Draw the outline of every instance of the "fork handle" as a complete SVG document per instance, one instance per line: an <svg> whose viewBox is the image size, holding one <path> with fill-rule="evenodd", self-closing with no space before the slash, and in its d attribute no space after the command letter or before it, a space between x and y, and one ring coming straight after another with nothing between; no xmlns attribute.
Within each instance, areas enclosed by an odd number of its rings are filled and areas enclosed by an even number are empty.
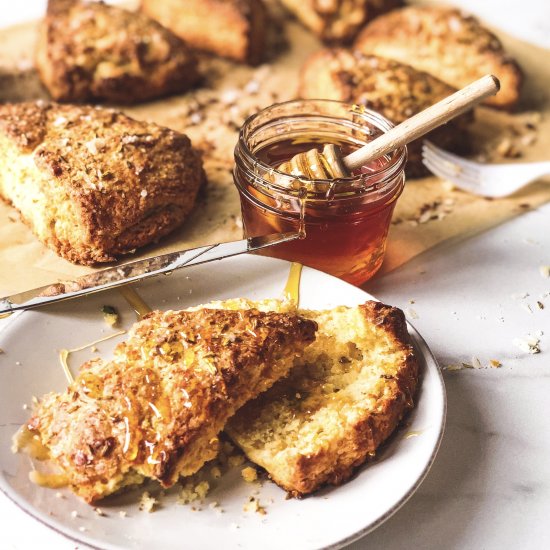
<svg viewBox="0 0 550 550"><path fill-rule="evenodd" d="M346 156L343 161L350 172L387 153L411 142L470 109L486 98L497 93L500 88L500 81L493 75L486 75L442 100L396 126L361 148Z"/></svg>

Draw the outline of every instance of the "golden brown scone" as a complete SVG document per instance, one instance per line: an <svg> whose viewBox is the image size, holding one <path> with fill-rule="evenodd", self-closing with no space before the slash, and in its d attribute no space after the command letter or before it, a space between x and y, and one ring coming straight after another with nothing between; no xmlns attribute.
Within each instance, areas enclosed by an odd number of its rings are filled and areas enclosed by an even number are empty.
<svg viewBox="0 0 550 550"><path fill-rule="evenodd" d="M308 28L324 41L332 43L342 43L352 41L362 25L377 16L402 4L402 0L281 0L282 4L291 12Z"/></svg>
<svg viewBox="0 0 550 550"><path fill-rule="evenodd" d="M137 121L115 111L92 107L38 102L0 105L0 197L13 205L41 242L69 261L82 264L113 261L118 256L157 240L182 224L193 207L198 190L205 178L199 153L192 146L187 136L152 123Z"/></svg>
<svg viewBox="0 0 550 550"><path fill-rule="evenodd" d="M127 341L119 345L111 361L93 360L83 365L78 376L63 394L52 393L44 396L26 427L15 441L16 451L28 447L29 435L37 437L74 492L91 503L125 486L141 482L146 478L157 479L165 488L173 485L180 476L191 475L217 454L217 436L230 416L245 403L267 389L288 372L315 337L316 323L292 313L264 313L255 309L230 311L210 309L201 309L194 311L152 312L130 330Z"/></svg>
<svg viewBox="0 0 550 550"><path fill-rule="evenodd" d="M465 15L458 10L439 6L423 7L414 6L397 10L381 16L367 26L360 34L355 43L355 48L365 53L391 58L411 65L419 70L426 71L458 89L487 74L493 74L499 78L501 85L500 93L486 101L490 105L503 108L511 108L518 102L522 77L518 64L506 53L497 37L482 26L474 17Z"/></svg>
<svg viewBox="0 0 550 550"><path fill-rule="evenodd" d="M306 62L300 74L299 93L301 98L338 100L363 105L380 113L394 123L398 124L454 92L453 88L427 73L418 71L407 65L391 60L342 49L324 49L312 55ZM465 126L471 115L463 115L429 133L428 137L445 148L451 150L464 150L465 142ZM418 140L408 145L408 161L406 170L408 177L417 177L429 173L422 163L421 148L422 140Z"/></svg>
<svg viewBox="0 0 550 550"><path fill-rule="evenodd" d="M41 25L35 55L36 66L43 82L54 100L69 102L105 101L119 103L133 103L187 90L199 79L196 58L184 42L171 32L142 14L132 12L99 2L84 2L76 0L49 0L47 14Z"/></svg>
<svg viewBox="0 0 550 550"><path fill-rule="evenodd" d="M245 406L229 421L226 431L251 460L265 469L274 481L294 496L309 494L326 484L340 485L351 476L355 468L364 463L393 432L405 413L411 408L418 380L418 367L403 314L400 310L372 301L354 308L339 307L329 311L302 311L300 315L318 322L317 338L307 349L298 366L293 369L288 378L279 382L270 390Z"/></svg>
<svg viewBox="0 0 550 550"><path fill-rule="evenodd" d="M262 59L264 52L267 27L267 12L262 0L141 0L141 8L143 12L171 30L193 48L238 61L254 65L258 64Z"/></svg>

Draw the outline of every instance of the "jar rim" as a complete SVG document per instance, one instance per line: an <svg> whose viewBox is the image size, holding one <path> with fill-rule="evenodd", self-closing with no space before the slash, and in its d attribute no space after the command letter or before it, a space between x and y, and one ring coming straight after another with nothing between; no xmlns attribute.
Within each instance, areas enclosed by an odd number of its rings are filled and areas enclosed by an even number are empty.
<svg viewBox="0 0 550 550"><path fill-rule="evenodd" d="M407 158L407 150L405 145L390 152L390 160L379 169L371 173L362 173L343 178L331 179L313 179L305 177L297 177L281 171L256 157L248 143L250 128L256 121L271 111L287 107L312 105L327 106L327 113L332 105L343 108L345 112L352 113L384 133L393 128L394 124L378 112L360 105L335 100L317 99L298 99L273 104L253 114L246 119L240 130L237 145L235 150L245 157L246 164L253 167L255 177L263 179L263 185L274 190L291 194L299 191L292 186L297 180L307 185L322 188L339 186L346 188L344 194L349 194L349 186L353 184L355 193L365 194L374 191L380 191L385 187L384 183L390 184L394 176L403 169ZM325 118L345 120L340 116L330 115L323 113L304 111L297 112L295 116L303 118L310 116L320 116ZM276 181L264 179L260 174L277 174ZM347 125L354 125L360 127L355 121L347 120ZM357 182L362 182L361 188L357 189ZM278 183L287 181L285 185ZM289 119L294 115L288 115ZM337 191L335 196L341 193Z"/></svg>

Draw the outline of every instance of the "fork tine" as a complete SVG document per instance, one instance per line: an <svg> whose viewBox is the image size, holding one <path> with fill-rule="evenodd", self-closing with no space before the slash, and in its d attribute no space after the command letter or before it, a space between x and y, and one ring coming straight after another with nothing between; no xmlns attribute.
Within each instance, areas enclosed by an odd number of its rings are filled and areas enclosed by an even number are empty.
<svg viewBox="0 0 550 550"><path fill-rule="evenodd" d="M471 161L463 158L438 147L428 140L424 140L423 145L423 150L431 150L435 154L449 161L462 166L467 166L475 170L479 170L479 164L474 161Z"/></svg>
<svg viewBox="0 0 550 550"><path fill-rule="evenodd" d="M428 159L435 165L440 167L443 170L449 174L453 174L457 178L466 178L476 182L480 180L480 174L478 170L475 170L470 167L457 163L449 161L445 158L441 158L438 154L433 153L430 149L425 149L423 152L423 158Z"/></svg>
<svg viewBox="0 0 550 550"><path fill-rule="evenodd" d="M454 174L450 173L446 170L442 169L440 165L435 164L430 160L424 157L423 163L433 174L454 184L456 187L468 190L476 190L478 186L478 182L474 180L467 178L459 178Z"/></svg>

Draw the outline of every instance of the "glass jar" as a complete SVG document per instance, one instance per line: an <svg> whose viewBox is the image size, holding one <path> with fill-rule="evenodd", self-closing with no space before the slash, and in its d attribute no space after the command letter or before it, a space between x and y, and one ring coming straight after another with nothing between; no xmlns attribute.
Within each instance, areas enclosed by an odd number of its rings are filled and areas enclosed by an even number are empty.
<svg viewBox="0 0 550 550"><path fill-rule="evenodd" d="M406 148L400 148L356 171L350 177L331 180L316 180L289 175L279 171L277 167L297 154L313 148L321 149L327 143L339 145L344 156L393 127L389 121L376 112L341 102L325 100L297 100L273 105L248 118L241 129L235 152L234 181L240 195L244 234L248 237L277 232L299 231L302 215L305 238L265 249L264 254L305 264L341 278L353 284L360 285L372 277L382 264L390 222L396 201L403 189Z"/></svg>

